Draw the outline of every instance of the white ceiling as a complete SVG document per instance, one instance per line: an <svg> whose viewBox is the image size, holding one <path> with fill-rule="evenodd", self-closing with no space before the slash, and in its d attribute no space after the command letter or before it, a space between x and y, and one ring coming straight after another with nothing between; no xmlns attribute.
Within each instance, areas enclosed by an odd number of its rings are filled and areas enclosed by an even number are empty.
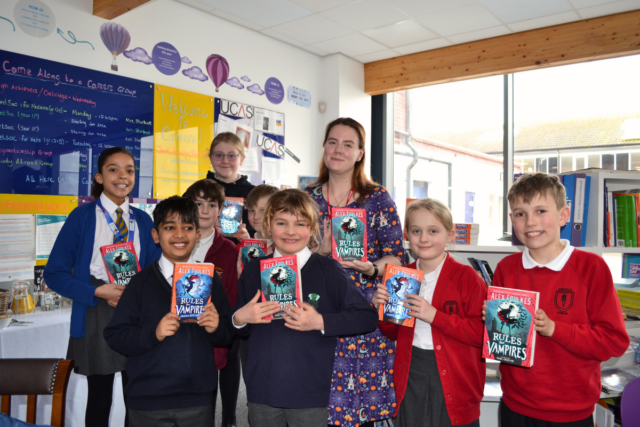
<svg viewBox="0 0 640 427"><path fill-rule="evenodd" d="M600 16L640 9L640 0L176 0L185 4L243 26L320 56L324 56L340 52L361 62L365 63L482 39Z"/></svg>

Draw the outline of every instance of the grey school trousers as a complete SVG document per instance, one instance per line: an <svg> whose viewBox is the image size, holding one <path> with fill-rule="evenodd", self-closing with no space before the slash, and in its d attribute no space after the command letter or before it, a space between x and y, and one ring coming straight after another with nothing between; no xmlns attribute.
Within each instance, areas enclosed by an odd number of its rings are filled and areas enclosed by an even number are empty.
<svg viewBox="0 0 640 427"><path fill-rule="evenodd" d="M213 410L213 405L210 404L205 406L151 411L143 411L128 409L129 427L211 427L214 415Z"/></svg>
<svg viewBox="0 0 640 427"><path fill-rule="evenodd" d="M328 423L328 411L327 407L314 408L294 409L276 408L262 404L248 403L249 418L251 427L327 427Z"/></svg>

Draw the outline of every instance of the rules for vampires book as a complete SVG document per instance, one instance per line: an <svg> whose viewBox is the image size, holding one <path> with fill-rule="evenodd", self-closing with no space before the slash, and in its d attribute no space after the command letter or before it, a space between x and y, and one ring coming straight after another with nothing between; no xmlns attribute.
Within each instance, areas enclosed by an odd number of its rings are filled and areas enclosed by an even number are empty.
<svg viewBox="0 0 640 427"><path fill-rule="evenodd" d="M419 295L420 287L424 273L419 270L387 264L385 268L385 272L382 283L385 285L390 296L388 304L380 304L378 309L379 313L379 320L404 326L412 327L415 322L415 318L409 314L410 310L405 307L403 301L407 294Z"/></svg>
<svg viewBox="0 0 640 427"><path fill-rule="evenodd" d="M300 277L297 255L290 255L281 257L266 259L260 261L260 266L262 302L276 301L280 303L280 311L274 314L263 319L282 319L285 313L283 309L286 304L293 304L298 307L302 307L302 295Z"/></svg>
<svg viewBox="0 0 640 427"><path fill-rule="evenodd" d="M126 286L134 275L140 271L140 267L135 249L132 241L99 247L101 252L110 283Z"/></svg>
<svg viewBox="0 0 640 427"><path fill-rule="evenodd" d="M524 367L533 367L536 334L534 327L534 316L539 304L539 293L537 292L490 286L488 290L483 345L483 358L495 360Z"/></svg>
<svg viewBox="0 0 640 427"><path fill-rule="evenodd" d="M197 318L204 312L204 307L211 301L212 285L214 270L214 265L210 263L198 263L194 264L182 263L176 263L174 266L171 312L178 315L181 323L192 323L197 322Z"/></svg>
<svg viewBox="0 0 640 427"><path fill-rule="evenodd" d="M339 261L351 261L355 260L362 261L367 261L367 242L366 213L366 209L338 208L332 208L331 213L332 245L332 257Z"/></svg>
<svg viewBox="0 0 640 427"><path fill-rule="evenodd" d="M260 258L266 256L268 252L268 241L264 239L243 239L241 242L241 259L242 269L252 260Z"/></svg>
<svg viewBox="0 0 640 427"><path fill-rule="evenodd" d="M239 226L242 222L242 216L245 203L245 198L227 197L223 205L219 215L219 221L220 229L223 234L233 234L237 232Z"/></svg>

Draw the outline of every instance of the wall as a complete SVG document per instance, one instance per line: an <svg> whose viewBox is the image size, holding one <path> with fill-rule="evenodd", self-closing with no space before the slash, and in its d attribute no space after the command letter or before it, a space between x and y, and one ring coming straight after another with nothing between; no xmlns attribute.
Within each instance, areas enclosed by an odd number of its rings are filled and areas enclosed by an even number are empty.
<svg viewBox="0 0 640 427"><path fill-rule="evenodd" d="M370 97L364 93L364 65L338 54L323 58L172 0L157 0L139 7L113 20L125 27L131 35L130 49L141 46L150 54L157 42L167 42L176 47L181 56L186 56L193 62L186 67L199 66L204 72L206 58L211 54L218 54L226 58L230 66L230 76L239 78L246 75L264 89L264 82L270 77L278 78L286 89L290 84L310 91L312 101L309 109L290 104L286 99L279 105L271 104L265 97L224 84L217 93L211 81L202 82L188 78L180 72L169 77L161 73L153 66L133 61L121 55L117 57L119 75L249 104L285 113L285 145L301 159L300 165L287 156L290 180L294 185L297 175L316 174L324 126L339 115L349 114L362 122L366 129L370 129ZM14 33L6 21L0 21L0 49L111 73L111 56L100 39L99 28L106 21L91 14L92 0L46 0L56 16L56 25L69 40L68 30L72 32L78 41L90 41L95 50L85 43L67 43L59 33L43 38L30 37L17 27ZM14 21L13 10L18 0L3 0L0 4L0 15ZM323 115L317 111L319 101L327 102L327 110Z"/></svg>

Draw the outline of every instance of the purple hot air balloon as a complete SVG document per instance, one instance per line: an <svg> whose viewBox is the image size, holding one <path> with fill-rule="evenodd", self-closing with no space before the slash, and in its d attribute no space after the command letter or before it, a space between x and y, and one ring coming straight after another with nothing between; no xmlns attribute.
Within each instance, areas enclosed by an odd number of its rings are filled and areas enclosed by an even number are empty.
<svg viewBox="0 0 640 427"><path fill-rule="evenodd" d="M216 88L216 92L218 92L220 86L226 82L229 76L229 65L226 59L221 56L216 54L212 54L207 58L206 62L206 66L207 72Z"/></svg>
<svg viewBox="0 0 640 427"><path fill-rule="evenodd" d="M121 25L113 22L107 22L100 27L100 35L104 44L113 56L113 61L111 67L112 71L118 71L116 60L117 55L123 53L129 46L131 39L129 32Z"/></svg>

